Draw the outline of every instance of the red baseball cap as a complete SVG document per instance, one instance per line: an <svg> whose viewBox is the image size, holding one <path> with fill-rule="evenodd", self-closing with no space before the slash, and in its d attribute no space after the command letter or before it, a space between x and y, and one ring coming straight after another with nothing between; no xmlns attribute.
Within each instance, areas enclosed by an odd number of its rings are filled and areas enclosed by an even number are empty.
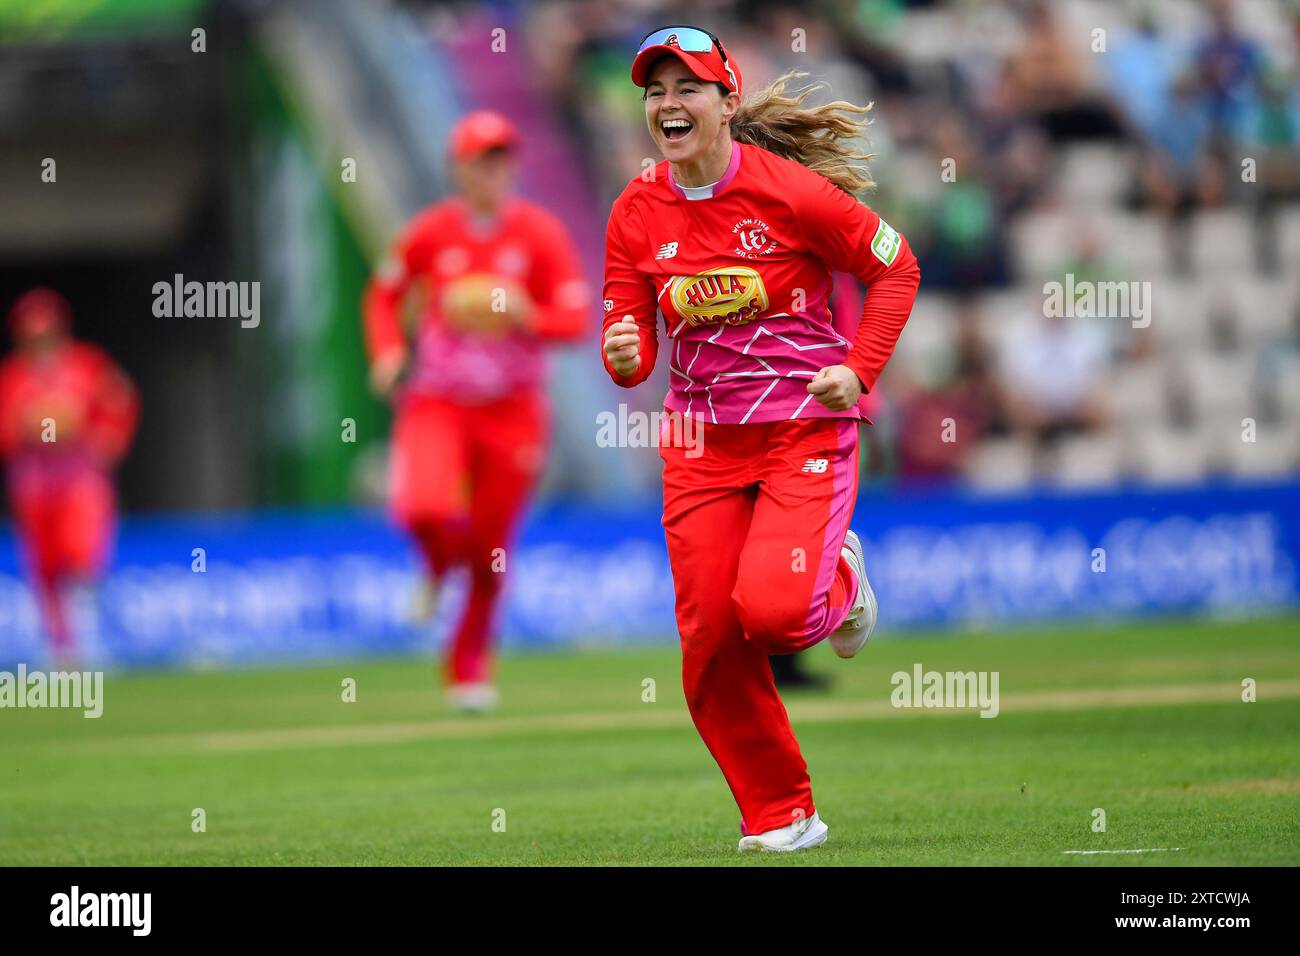
<svg viewBox="0 0 1300 956"><path fill-rule="evenodd" d="M71 320L71 305L60 292L39 286L23 294L12 306L8 316L9 328L15 338L27 338L43 334L52 330L67 330Z"/></svg>
<svg viewBox="0 0 1300 956"><path fill-rule="evenodd" d="M707 30L687 25L675 25L654 30L642 40L632 66L631 74L634 84L645 88L651 65L663 55L672 55L680 59L691 73L701 80L720 83L729 90L738 94L742 92L741 72L737 64L730 59L718 38Z"/></svg>
<svg viewBox="0 0 1300 956"><path fill-rule="evenodd" d="M451 133L451 153L456 160L474 159L493 148L512 148L517 145L518 137L514 125L502 114L488 109L469 113L456 124Z"/></svg>

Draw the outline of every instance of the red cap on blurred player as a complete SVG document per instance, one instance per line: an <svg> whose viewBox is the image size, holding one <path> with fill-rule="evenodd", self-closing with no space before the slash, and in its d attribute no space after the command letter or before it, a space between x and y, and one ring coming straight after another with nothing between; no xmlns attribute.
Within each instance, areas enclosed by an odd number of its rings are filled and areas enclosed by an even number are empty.
<svg viewBox="0 0 1300 956"><path fill-rule="evenodd" d="M451 153L456 160L474 159L493 148L513 148L517 143L517 135L514 125L503 115L494 111L484 110L470 113L461 119L454 127L451 136Z"/></svg>
<svg viewBox="0 0 1300 956"><path fill-rule="evenodd" d="M692 74L702 80L721 83L732 92L741 93L741 74L738 66L727 54L720 41L710 32L692 26L680 25L661 28L648 34L641 43L631 71L633 81L637 86L646 87L649 70L654 62L665 54L678 57Z"/></svg>
<svg viewBox="0 0 1300 956"><path fill-rule="evenodd" d="M8 318L10 330L15 338L22 339L37 336L53 330L66 330L71 322L71 305L61 293L48 288L35 288L23 294L11 307Z"/></svg>

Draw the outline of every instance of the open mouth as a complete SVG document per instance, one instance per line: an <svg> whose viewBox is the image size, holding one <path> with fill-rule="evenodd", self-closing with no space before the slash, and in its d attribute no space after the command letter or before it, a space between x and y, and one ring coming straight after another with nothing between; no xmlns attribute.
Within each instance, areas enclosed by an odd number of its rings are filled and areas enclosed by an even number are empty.
<svg viewBox="0 0 1300 956"><path fill-rule="evenodd" d="M694 127L688 120L682 119L672 119L661 122L661 129L665 138L670 141L680 140L687 136Z"/></svg>

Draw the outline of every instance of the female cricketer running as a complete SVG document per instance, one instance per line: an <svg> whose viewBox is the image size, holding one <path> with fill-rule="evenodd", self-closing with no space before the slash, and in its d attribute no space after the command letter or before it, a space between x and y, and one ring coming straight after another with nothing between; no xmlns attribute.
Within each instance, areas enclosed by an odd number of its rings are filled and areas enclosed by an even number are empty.
<svg viewBox="0 0 1300 956"><path fill-rule="evenodd" d="M824 843L828 830L816 812L807 769L772 677L766 655L795 652L828 637L838 656L851 657L867 642L877 613L859 541L848 527L856 494L859 400L877 379L905 324L919 285L919 269L905 239L854 196L872 184L852 162L869 158L844 144L864 128L866 108L840 103L805 109L806 91L787 98L784 77L755 99L741 102L741 69L713 34L690 26L670 26L647 35L632 64L632 80L643 88L648 129L665 159L650 176L635 178L613 205L607 231L603 344L606 368L618 385L633 387L648 377L659 353L656 309L664 315L670 375L666 422L687 431L680 442L661 434L665 530L675 587L686 699L697 729L718 763L742 812L740 850L799 850ZM851 272L869 288L853 342L834 331L827 305L834 271Z"/></svg>
<svg viewBox="0 0 1300 956"><path fill-rule="evenodd" d="M490 638L512 534L544 465L549 422L541 344L579 338L587 329L590 293L580 274L574 248L560 221L539 206L511 195L517 171L517 132L504 115L485 111L468 114L453 130L450 152L459 193L422 211L398 238L394 254L369 285L365 301L365 329L374 387L396 404L392 462L392 495L396 518L418 542L433 588L453 565L469 565L471 588L444 667L452 705L469 711L490 708L497 699L491 680ZM413 336L405 332L402 311L408 292L417 288L423 295Z"/></svg>
<svg viewBox="0 0 1300 956"><path fill-rule="evenodd" d="M79 652L65 603L67 588L89 585L99 576L110 545L116 516L116 496L112 474L133 440L140 412L136 387L107 354L95 346L70 337L71 306L61 294L49 289L32 289L13 305L8 319L17 350L0 364L0 457L6 458L10 501L53 655L61 665L76 665Z"/></svg>

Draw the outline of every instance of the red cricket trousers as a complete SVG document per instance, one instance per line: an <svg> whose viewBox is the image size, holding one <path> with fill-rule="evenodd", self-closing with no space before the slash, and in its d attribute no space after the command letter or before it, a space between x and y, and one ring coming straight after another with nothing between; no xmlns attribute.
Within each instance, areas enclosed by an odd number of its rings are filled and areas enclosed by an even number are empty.
<svg viewBox="0 0 1300 956"><path fill-rule="evenodd" d="M60 591L61 586L71 580L93 580L101 574L112 537L116 516L116 494L108 476L95 469L71 471L49 480L29 479L13 483L10 492L11 507L34 582L38 602L54 653L69 657L76 653L76 643Z"/></svg>
<svg viewBox="0 0 1300 956"><path fill-rule="evenodd" d="M444 666L446 680L451 684L485 682L490 679L492 634L499 597L509 565L509 546L544 465L550 418L544 394L529 391L484 404L468 404L437 396L407 396L396 415L392 459L394 512L398 521L415 537L435 582L453 566L468 565L470 590L462 618L456 628Z"/></svg>
<svg viewBox="0 0 1300 956"><path fill-rule="evenodd" d="M795 652L820 641L842 624L851 607L857 581L840 553L849 525L857 489L858 419L821 418L763 423L715 425L697 421L683 425L675 441L666 417L659 444L664 466L664 526L674 582L686 702L699 733L723 773L740 809L742 834L755 834L786 826L815 812L808 771L771 673L768 656Z"/></svg>

